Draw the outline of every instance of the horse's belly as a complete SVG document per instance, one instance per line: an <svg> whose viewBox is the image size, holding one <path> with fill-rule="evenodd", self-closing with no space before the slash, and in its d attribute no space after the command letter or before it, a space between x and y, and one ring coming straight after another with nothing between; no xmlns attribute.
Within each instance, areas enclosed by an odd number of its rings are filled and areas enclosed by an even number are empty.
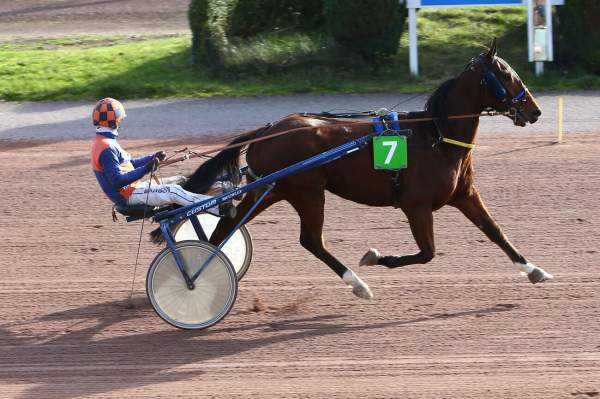
<svg viewBox="0 0 600 399"><path fill-rule="evenodd" d="M448 201L456 187L456 171L450 168L446 169L432 168L433 160L422 161L418 160L413 161L409 168L400 171L400 188L395 191L393 179L396 173L395 171L373 170L372 159L366 151L360 153L334 162L325 166L327 190L343 198L366 205L375 206L389 206L398 204L402 207L430 206L434 211L444 206Z"/></svg>
<svg viewBox="0 0 600 399"><path fill-rule="evenodd" d="M353 156L349 156L350 159L341 159L331 164L325 166L326 178L326 189L331 192L345 199L371 206L389 206L394 203L392 177L392 172L374 170L371 161L369 157Z"/></svg>
<svg viewBox="0 0 600 399"><path fill-rule="evenodd" d="M393 199L389 193L377 193L367 190L363 190L359 187L349 188L351 187L341 187L337 186L331 188L327 187L327 190L340 197L354 202L370 206L391 206L393 203Z"/></svg>

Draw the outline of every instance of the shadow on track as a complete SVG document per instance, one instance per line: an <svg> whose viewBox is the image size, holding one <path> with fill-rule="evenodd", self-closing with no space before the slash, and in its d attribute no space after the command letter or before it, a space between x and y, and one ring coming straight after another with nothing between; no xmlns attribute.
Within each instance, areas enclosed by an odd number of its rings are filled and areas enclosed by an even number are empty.
<svg viewBox="0 0 600 399"><path fill-rule="evenodd" d="M329 314L305 318L290 318L271 323L256 323L197 331L165 330L138 334L131 331L132 323L136 330L141 330L151 311L147 305L128 310L124 301L114 301L57 312L35 319L30 323L72 322L58 332L36 337L21 337L4 326L0 326L0 346L4 347L0 355L0 381L6 384L36 384L21 395L23 399L52 398L71 398L99 394L163 383L181 381L200 377L203 373L202 362L238 355L254 350L279 344L350 332L375 330L443 319L450 319L511 311L518 305L506 304L481 309L439 314L411 319L369 324L355 324L341 321L344 315ZM261 337L246 339L233 338L228 334L247 331L259 329ZM103 331L109 327L115 327L126 322L130 323L111 333L112 337L104 338Z"/></svg>

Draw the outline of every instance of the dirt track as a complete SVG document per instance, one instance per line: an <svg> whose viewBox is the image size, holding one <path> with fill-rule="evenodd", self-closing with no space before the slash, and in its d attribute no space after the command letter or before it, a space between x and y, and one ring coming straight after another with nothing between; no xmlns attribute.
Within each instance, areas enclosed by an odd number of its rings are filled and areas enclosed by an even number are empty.
<svg viewBox="0 0 600 399"><path fill-rule="evenodd" d="M376 298L369 303L355 298L336 276L297 244L298 218L288 205L276 205L249 226L254 237L255 259L241 287L235 307L223 322L204 332L175 331L156 317L143 298L145 269L158 250L144 240L134 289L142 307L128 310L124 305L129 291L140 224L111 223L110 207L97 188L88 164L88 141L49 144L21 142L0 147L0 180L6 182L0 224L2 239L0 293L0 397L18 398L130 397L275 398L286 397L355 398L586 398L600 395L600 303L598 265L600 211L597 198L600 177L599 134L578 134L559 147L535 135L514 136L482 135L476 154L479 187L490 208L513 242L530 260L556 275L553 282L535 287L522 278L505 256L457 211L449 208L436 213L437 256L431 264L394 270L378 268L362 269L353 266L370 245L385 252L408 253L416 249L404 217L398 210L361 207L330 196L327 203L326 238L331 249L371 286ZM133 153L149 152L165 143L136 140L122 143Z"/></svg>
<svg viewBox="0 0 600 399"><path fill-rule="evenodd" d="M135 35L185 33L189 32L187 17L188 0L18 0L18 1L0 1L0 42L39 37L53 37L73 35L101 35L105 36L116 35Z"/></svg>

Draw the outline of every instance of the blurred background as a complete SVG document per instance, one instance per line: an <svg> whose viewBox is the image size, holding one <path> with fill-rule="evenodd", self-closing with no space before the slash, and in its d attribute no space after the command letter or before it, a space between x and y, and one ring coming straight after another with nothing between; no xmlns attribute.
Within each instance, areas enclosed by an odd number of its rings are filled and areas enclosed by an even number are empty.
<svg viewBox="0 0 600 399"><path fill-rule="evenodd" d="M534 90L599 89L600 85L600 2L595 0L566 0L564 5L553 7L554 43L554 62L547 63L543 76L534 76L533 64L528 61L527 6L427 8L418 9L419 76L411 76L408 64L409 53L406 3L396 0L105 0L21 0L0 2L0 99L8 101L47 100L94 100L108 95L122 99L142 98L265 95L301 93L429 92L442 81L459 73L472 56L481 53L494 36L498 39L499 55L506 59Z"/></svg>

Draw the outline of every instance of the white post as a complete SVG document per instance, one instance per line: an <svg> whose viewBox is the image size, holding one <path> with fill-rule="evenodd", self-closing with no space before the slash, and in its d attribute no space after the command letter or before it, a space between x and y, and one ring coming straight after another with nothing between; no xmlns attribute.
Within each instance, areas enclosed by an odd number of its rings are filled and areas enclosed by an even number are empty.
<svg viewBox="0 0 600 399"><path fill-rule="evenodd" d="M410 73L415 76L419 75L418 66L418 59L417 36L417 27L416 8L409 8L409 57Z"/></svg>
<svg viewBox="0 0 600 399"><path fill-rule="evenodd" d="M527 14L527 28L528 50L528 58L529 62L534 62L534 48L533 25L533 15L532 0L527 0L527 7L528 5Z"/></svg>
<svg viewBox="0 0 600 399"><path fill-rule="evenodd" d="M543 75L544 71L544 62L537 61L536 63L535 61L535 74L536 76L540 76Z"/></svg>
<svg viewBox="0 0 600 399"><path fill-rule="evenodd" d="M547 31L548 53L548 57L547 61L553 61L553 36L552 13L552 1L548 0L545 8L546 16L545 14L546 20Z"/></svg>

